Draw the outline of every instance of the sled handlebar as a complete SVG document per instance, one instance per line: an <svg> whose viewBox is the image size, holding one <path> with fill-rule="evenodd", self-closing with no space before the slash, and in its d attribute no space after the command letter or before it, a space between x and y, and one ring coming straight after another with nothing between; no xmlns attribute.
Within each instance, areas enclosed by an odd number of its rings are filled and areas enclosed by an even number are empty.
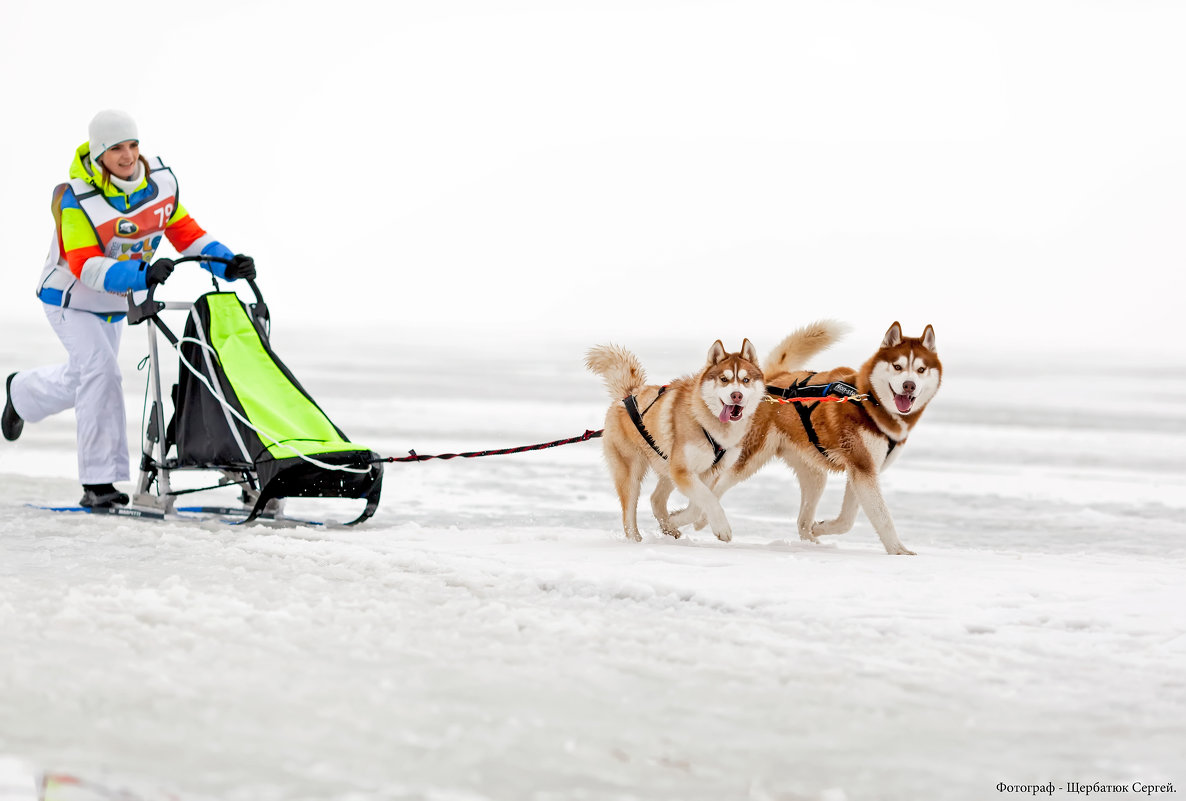
<svg viewBox="0 0 1186 801"><path fill-rule="evenodd" d="M130 289L127 294L129 308L127 318L129 325L135 325L147 319L154 318L167 307L165 303L155 300L154 295L159 283L148 287L146 299L138 305L132 300L133 294ZM270 317L266 303L258 286L254 279L248 278L247 282L255 296L256 302L253 306L252 315L262 323L268 321ZM229 265L231 259L212 256L184 256L173 260L174 264L189 262L217 262Z"/></svg>

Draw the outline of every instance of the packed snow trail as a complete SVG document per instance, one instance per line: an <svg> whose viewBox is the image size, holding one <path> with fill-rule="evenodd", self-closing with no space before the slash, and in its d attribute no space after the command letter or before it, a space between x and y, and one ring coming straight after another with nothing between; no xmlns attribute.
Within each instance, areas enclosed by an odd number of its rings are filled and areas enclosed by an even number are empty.
<svg viewBox="0 0 1186 801"><path fill-rule="evenodd" d="M794 537L797 490L787 469L771 467L724 498L736 532L730 545L697 531L676 542L647 524L642 544L625 542L598 442L494 459L392 466L377 518L357 530L157 523L38 512L25 503L74 498L70 419L42 422L0 455L5 514L0 525L0 750L36 764L133 788L162 789L186 801L311 799L820 799L989 798L998 783L1180 781L1186 730L1186 425L1167 411L1119 431L1115 418L1065 404L1061 413L1018 403L1009 414L987 414L974 374L956 369L885 482L886 496L912 558L887 557L864 518L850 534L813 546ZM403 379L434 355L361 355L377 368L364 382L325 347L276 347L329 414L353 438L385 454L509 446L598 427L604 408L595 378L581 374L579 351L534 354L537 363L457 365L489 390L478 405L465 389L427 404ZM291 501L295 509L348 520L357 501ZM838 509L841 485L833 479L823 509Z"/></svg>

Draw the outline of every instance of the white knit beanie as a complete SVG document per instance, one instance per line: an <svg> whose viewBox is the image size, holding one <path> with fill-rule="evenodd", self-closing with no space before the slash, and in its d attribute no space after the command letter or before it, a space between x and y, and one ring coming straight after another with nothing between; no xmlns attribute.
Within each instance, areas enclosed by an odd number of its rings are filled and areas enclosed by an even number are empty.
<svg viewBox="0 0 1186 801"><path fill-rule="evenodd" d="M120 110L104 110L95 115L89 125L89 138L90 158L93 163L98 164L99 157L109 148L122 142L139 140L136 123L130 115Z"/></svg>

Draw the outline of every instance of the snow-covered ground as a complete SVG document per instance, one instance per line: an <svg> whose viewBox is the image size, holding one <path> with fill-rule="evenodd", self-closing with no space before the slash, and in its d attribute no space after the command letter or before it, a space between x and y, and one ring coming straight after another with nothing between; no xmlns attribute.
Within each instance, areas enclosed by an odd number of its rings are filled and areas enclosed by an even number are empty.
<svg viewBox="0 0 1186 801"><path fill-rule="evenodd" d="M1186 369L1164 374L1134 397L1099 384L1099 363L948 351L945 384L883 486L903 540L918 557L888 557L863 516L852 533L820 546L800 542L793 531L798 492L789 469L773 465L724 499L736 539L725 545L703 531L665 539L644 511L644 542L626 542L597 441L521 455L388 466L384 500L374 520L357 529L154 523L41 512L26 505L76 502L71 415L28 427L20 442L0 444L0 750L32 766L191 801L426 799L434 801L617 799L830 801L997 798L997 784L1116 784L1186 782ZM580 362L587 342L440 344L385 330L291 331L278 322L274 346L350 438L387 455L503 447L558 439L600 427L608 397ZM11 322L0 324L0 374L59 358L50 331ZM694 370L711 342L627 341L658 381ZM129 328L123 354L132 431L139 429L142 331ZM357 502L292 500L289 510L346 520ZM853 364L876 343L848 343L848 350L817 365ZM832 480L823 509L838 508L842 483Z"/></svg>

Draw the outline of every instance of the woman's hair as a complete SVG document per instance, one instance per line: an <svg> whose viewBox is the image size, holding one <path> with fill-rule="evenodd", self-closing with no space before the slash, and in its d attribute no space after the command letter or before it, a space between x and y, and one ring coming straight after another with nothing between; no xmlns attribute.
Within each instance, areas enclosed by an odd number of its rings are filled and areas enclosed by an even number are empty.
<svg viewBox="0 0 1186 801"><path fill-rule="evenodd" d="M100 178L102 187L111 183L112 172L101 161L101 159L93 159L92 163L98 165L101 173ZM138 161L143 165L144 175L146 178L150 170L149 164L146 158L140 154Z"/></svg>

